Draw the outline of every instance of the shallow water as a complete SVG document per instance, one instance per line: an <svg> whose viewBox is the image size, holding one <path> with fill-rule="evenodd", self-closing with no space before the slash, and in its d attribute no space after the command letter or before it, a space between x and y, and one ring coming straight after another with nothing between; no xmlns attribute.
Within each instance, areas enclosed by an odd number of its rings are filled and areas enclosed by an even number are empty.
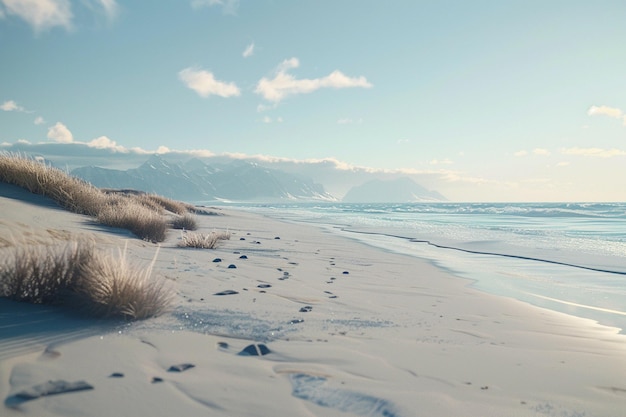
<svg viewBox="0 0 626 417"><path fill-rule="evenodd" d="M573 203L526 204L446 203L399 204L329 204L283 204L245 207L275 218L291 221L308 222L338 234L387 250L426 259L458 276L471 280L474 287L487 292L514 298L543 307L594 320L606 325L626 329L626 203L591 204Z"/></svg>

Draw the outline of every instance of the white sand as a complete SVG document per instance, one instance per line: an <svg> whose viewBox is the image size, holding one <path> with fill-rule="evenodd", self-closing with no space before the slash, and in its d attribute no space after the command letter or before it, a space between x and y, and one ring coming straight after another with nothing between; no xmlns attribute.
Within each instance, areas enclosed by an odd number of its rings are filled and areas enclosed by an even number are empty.
<svg viewBox="0 0 626 417"><path fill-rule="evenodd" d="M467 287L467 282L442 272L424 261L381 251L309 226L281 222L246 212L228 209L219 216L200 216L201 231L230 230L233 236L214 251L176 248L181 233L173 230L161 247L155 271L173 281L177 294L172 311L160 317L136 323L120 324L77 317L49 306L33 306L0 299L0 396L4 401L20 391L51 380L86 381L94 389L39 398L11 408L0 405L1 416L503 416L623 416L626 409L626 337L593 322L530 306L515 300L484 294ZM129 237L126 232L105 230L84 217L54 209L42 199L0 184L0 237L29 233L33 236L67 236L73 233L95 233L102 251L122 247L128 241L130 258L148 264L157 246ZM263 343L273 352L264 356L241 356L237 353L252 343ZM171 364L195 364L184 372L167 372ZM213 293L233 289L239 294L218 296ZM310 305L309 313L299 310Z"/></svg>

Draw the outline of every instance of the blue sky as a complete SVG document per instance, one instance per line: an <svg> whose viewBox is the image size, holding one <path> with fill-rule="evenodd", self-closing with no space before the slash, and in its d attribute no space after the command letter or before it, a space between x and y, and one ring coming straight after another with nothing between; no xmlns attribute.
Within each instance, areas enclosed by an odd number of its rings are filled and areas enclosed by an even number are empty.
<svg viewBox="0 0 626 417"><path fill-rule="evenodd" d="M373 173L407 175L457 201L626 201L626 1L378 1L202 0L153 2L102 0L0 0L0 142L6 147L19 141L37 143L74 142L121 152L196 151L202 155L222 155L309 164L328 159L338 170L360 169Z"/></svg>

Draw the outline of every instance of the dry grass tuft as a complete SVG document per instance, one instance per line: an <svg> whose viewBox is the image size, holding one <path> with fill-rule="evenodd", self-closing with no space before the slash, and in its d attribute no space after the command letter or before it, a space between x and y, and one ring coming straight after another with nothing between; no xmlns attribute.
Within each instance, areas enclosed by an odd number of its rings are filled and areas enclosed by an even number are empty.
<svg viewBox="0 0 626 417"><path fill-rule="evenodd" d="M40 304L51 304L60 302L60 294L64 294L74 286L80 275L80 268L92 258L94 247L93 243L73 241L61 246L38 245L34 246L21 244L12 248L13 256L7 256L0 266L0 295L17 301L25 301Z"/></svg>
<svg viewBox="0 0 626 417"><path fill-rule="evenodd" d="M166 287L165 280L156 280L151 277L158 250L148 268L130 264L126 257L126 248L116 257L108 253L95 254L88 263L81 268L81 279L78 292L90 300L88 309L92 314L102 317L121 316L134 319L142 319L160 315L169 307L173 297L173 292Z"/></svg>
<svg viewBox="0 0 626 417"><path fill-rule="evenodd" d="M169 306L173 297L173 292L167 288L163 279L152 278L152 271L156 256L148 268L129 264L125 250L116 257L109 253L96 252L94 241L77 240L63 245L35 246L19 245L14 247L12 256L5 257L0 264L0 296L19 301L25 301L33 303L60 304L81 308L90 314L100 317L121 317L133 319L142 319L162 314Z"/></svg>
<svg viewBox="0 0 626 417"><path fill-rule="evenodd" d="M182 247L186 247L208 249L214 249L217 245L220 240L230 240L230 232L215 232L215 231L208 234L196 233L185 233L182 235L182 239L178 246Z"/></svg>
<svg viewBox="0 0 626 417"><path fill-rule="evenodd" d="M110 204L101 209L96 218L101 223L108 226L126 229L143 239L155 242L161 242L165 240L167 228L167 221L163 216L138 203L129 200L121 204Z"/></svg>
<svg viewBox="0 0 626 417"><path fill-rule="evenodd" d="M188 213L175 217L171 222L171 226L173 229L192 230L197 230L198 227L197 222L194 216Z"/></svg>

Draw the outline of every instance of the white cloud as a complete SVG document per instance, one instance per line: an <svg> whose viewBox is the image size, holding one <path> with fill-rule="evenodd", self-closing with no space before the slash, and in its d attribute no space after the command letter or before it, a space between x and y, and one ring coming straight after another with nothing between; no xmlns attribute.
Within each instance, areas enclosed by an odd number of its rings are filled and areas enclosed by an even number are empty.
<svg viewBox="0 0 626 417"><path fill-rule="evenodd" d="M38 117L34 120L34 124L36 125L40 125L45 123L45 120L40 116Z"/></svg>
<svg viewBox="0 0 626 417"><path fill-rule="evenodd" d="M191 3L192 8L197 9L201 8L206 7L220 6L224 14L236 15L239 5L239 0L193 0Z"/></svg>
<svg viewBox="0 0 626 417"><path fill-rule="evenodd" d="M533 154L543 156L548 156L552 153L546 149L540 148L536 148L533 150Z"/></svg>
<svg viewBox="0 0 626 417"><path fill-rule="evenodd" d="M1 106L0 104L0 109L4 111L16 111L23 112L26 110L21 106L19 106L16 102L12 100L7 100L9 101L5 101Z"/></svg>
<svg viewBox="0 0 626 417"><path fill-rule="evenodd" d="M277 103L289 95L310 93L321 88L349 88L354 87L369 88L373 85L364 77L349 77L337 70L324 77L315 79L297 79L287 72L288 70L299 67L299 62L297 58L292 58L282 62L276 69L276 74L272 80L264 77L257 83L255 93L262 95L265 100Z"/></svg>
<svg viewBox="0 0 626 417"><path fill-rule="evenodd" d="M253 42L252 44L248 45L243 52L242 55L245 58L252 56L254 52L254 48L255 46Z"/></svg>
<svg viewBox="0 0 626 417"><path fill-rule="evenodd" d="M117 144L116 142L105 136L101 136L94 139L86 144L88 146L93 148L102 149L109 149L124 153L128 150L122 146Z"/></svg>
<svg viewBox="0 0 626 417"><path fill-rule="evenodd" d="M52 140L59 143L73 143L73 136L69 129L61 122L57 122L56 124L48 129L47 137Z"/></svg>
<svg viewBox="0 0 626 417"><path fill-rule="evenodd" d="M567 155L585 156L592 157L609 158L617 156L626 156L626 151L617 149L587 148L583 148L576 147L572 148L561 149L561 153Z"/></svg>
<svg viewBox="0 0 626 417"><path fill-rule="evenodd" d="M210 95L217 95L225 98L240 95L240 89L233 83L229 83L216 80L211 72L206 71L193 68L187 68L182 70L178 74L180 80L184 82L187 87L193 90L202 97L207 97Z"/></svg>
<svg viewBox="0 0 626 417"><path fill-rule="evenodd" d="M604 115L609 117L618 119L622 120L625 127L626 125L626 116L621 109L603 105L601 106L592 106L588 109L587 113L589 116Z"/></svg>
<svg viewBox="0 0 626 417"><path fill-rule="evenodd" d="M622 115L622 111L618 108L614 108L607 106L603 105L601 106L592 106L588 109L587 114L591 116L598 115L605 115L609 117L616 118L620 118Z"/></svg>
<svg viewBox="0 0 626 417"><path fill-rule="evenodd" d="M9 15L15 15L21 18L33 27L36 33L56 26L60 26L71 30L71 21L73 17L71 10L71 6L69 0L1 0L4 5L6 14Z"/></svg>

